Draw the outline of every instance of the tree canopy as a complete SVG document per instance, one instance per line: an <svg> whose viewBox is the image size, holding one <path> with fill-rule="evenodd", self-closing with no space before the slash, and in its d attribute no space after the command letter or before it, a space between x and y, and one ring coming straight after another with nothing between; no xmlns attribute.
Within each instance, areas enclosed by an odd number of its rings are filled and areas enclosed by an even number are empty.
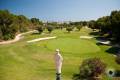
<svg viewBox="0 0 120 80"><path fill-rule="evenodd" d="M69 32L72 31L75 26L79 31L82 27L87 26L88 26L93 29L98 29L100 34L104 35L105 34L106 34L110 35L110 39L111 38L115 41L119 43L120 43L120 35L119 37L120 33L120 9L119 11L115 10L117 11L112 11L110 15L109 16L105 16L101 17L96 20L85 21L73 22L68 22L68 23L66 22L62 23L54 22L50 22L44 23L37 18L33 18L29 19L25 16L23 15L16 15L11 13L7 10L0 10L0 40L7 40L12 39L16 36L15 35L21 32L24 32L30 29L36 29L41 32L46 28L50 33L53 29L58 29L67 28L65 29Z"/></svg>
<svg viewBox="0 0 120 80"><path fill-rule="evenodd" d="M108 34L110 37L111 38L116 42L120 43L120 11L112 11L110 15L108 16L104 16L99 18L95 21L89 21L89 27L93 29L99 29L100 32L99 33L103 35L106 34Z"/></svg>
<svg viewBox="0 0 120 80"><path fill-rule="evenodd" d="M6 40L13 39L17 33L24 32L28 30L29 28L30 30L31 22L28 18L23 15L15 15L11 13L7 10L0 10L0 40Z"/></svg>

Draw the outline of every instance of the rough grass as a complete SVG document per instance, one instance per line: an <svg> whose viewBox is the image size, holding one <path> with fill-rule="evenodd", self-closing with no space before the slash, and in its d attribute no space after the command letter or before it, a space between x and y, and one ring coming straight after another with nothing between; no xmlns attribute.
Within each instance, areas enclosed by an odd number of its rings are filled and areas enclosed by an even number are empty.
<svg viewBox="0 0 120 80"><path fill-rule="evenodd" d="M95 39L87 40L80 40L80 35L89 35L89 32L91 32L91 30L83 29L80 32L76 31L74 31L70 33L68 33L64 30L55 30L50 34L45 34L41 35L37 34L28 34L21 40L15 43L10 44L6 45L0 45L0 80L55 80L55 68L54 61L53 57L55 52L54 51L55 48L53 44L57 44L57 48L59 48L59 46L62 50L62 54L64 58L62 73L62 76L64 80L72 80L72 76L73 74L78 72L78 70L79 66L84 59L92 57L98 57L102 59L108 66L108 68L111 68L120 69L120 65L116 64L113 55L106 52L105 51L111 46L97 45L96 46L96 41ZM37 42L28 44L26 41L31 40L35 38L45 37L48 36L58 36L58 38L57 39L42 41ZM71 46L71 44L74 45L76 46ZM107 80L107 78L105 79L104 77L104 80ZM84 48L88 48L87 50ZM66 46L68 45L69 47Z"/></svg>

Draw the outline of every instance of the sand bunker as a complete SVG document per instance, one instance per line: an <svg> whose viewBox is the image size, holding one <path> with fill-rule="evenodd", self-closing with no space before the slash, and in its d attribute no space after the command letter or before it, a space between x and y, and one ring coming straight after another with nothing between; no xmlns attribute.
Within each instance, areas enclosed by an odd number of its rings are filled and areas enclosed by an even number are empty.
<svg viewBox="0 0 120 80"><path fill-rule="evenodd" d="M44 40L53 39L57 37L55 36L53 37L51 37L39 38L28 41L26 42L29 43L40 41Z"/></svg>
<svg viewBox="0 0 120 80"><path fill-rule="evenodd" d="M80 38L85 39L92 39L94 37L90 36L80 36Z"/></svg>
<svg viewBox="0 0 120 80"><path fill-rule="evenodd" d="M106 45L110 45L110 41L98 41L98 43Z"/></svg>

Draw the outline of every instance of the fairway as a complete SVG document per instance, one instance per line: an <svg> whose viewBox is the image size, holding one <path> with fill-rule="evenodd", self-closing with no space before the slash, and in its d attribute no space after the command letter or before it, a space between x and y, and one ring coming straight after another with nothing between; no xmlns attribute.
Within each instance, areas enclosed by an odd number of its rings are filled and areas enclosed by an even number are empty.
<svg viewBox="0 0 120 80"><path fill-rule="evenodd" d="M73 74L78 72L79 66L84 59L87 59L93 57L98 57L102 59L108 66L108 68L112 68L119 69L120 67L115 61L113 55L108 53L105 51L111 47L109 46L101 45L96 45L96 40L94 39L95 38L87 40L78 38L82 35L84 35L91 36L88 34L92 31L91 30L83 28L82 27L81 31L74 31L70 33L65 33L67 32L63 29L64 30L54 30L51 34L47 34L44 32L46 34L41 35L37 34L28 34L24 35L24 38L17 42L10 44L4 45L0 45L0 80L55 80L55 68L54 59L55 49L58 48L61 50L61 53L64 59L63 63L62 74L62 79L65 80L72 80L72 78ZM27 43L27 41L32 40L38 38L49 37L52 36L57 36L57 38L49 40L35 42L31 43ZM102 80L106 80L108 79L104 79Z"/></svg>
<svg viewBox="0 0 120 80"><path fill-rule="evenodd" d="M100 51L100 48L95 44L87 40L81 39L77 38L79 39L65 38L58 38L53 40L52 40L47 43L47 48L53 51L58 48L62 51L60 52L68 53L72 53L77 54L75 53L79 54L80 52L80 54L89 53L94 53Z"/></svg>
<svg viewBox="0 0 120 80"><path fill-rule="evenodd" d="M0 80L120 80L120 0L1 0L0 5Z"/></svg>

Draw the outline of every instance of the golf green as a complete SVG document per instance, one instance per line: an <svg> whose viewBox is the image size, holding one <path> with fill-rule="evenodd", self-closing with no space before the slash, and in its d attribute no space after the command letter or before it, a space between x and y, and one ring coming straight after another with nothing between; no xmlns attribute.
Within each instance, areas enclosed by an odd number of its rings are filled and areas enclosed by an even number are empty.
<svg viewBox="0 0 120 80"><path fill-rule="evenodd" d="M53 50L57 49L57 48L61 50L61 52L70 53L90 53L93 52L91 53L99 51L100 49L97 45L90 41L81 39L77 38L79 39L67 38L56 38L58 39L50 40L47 44L47 48L51 50Z"/></svg>

